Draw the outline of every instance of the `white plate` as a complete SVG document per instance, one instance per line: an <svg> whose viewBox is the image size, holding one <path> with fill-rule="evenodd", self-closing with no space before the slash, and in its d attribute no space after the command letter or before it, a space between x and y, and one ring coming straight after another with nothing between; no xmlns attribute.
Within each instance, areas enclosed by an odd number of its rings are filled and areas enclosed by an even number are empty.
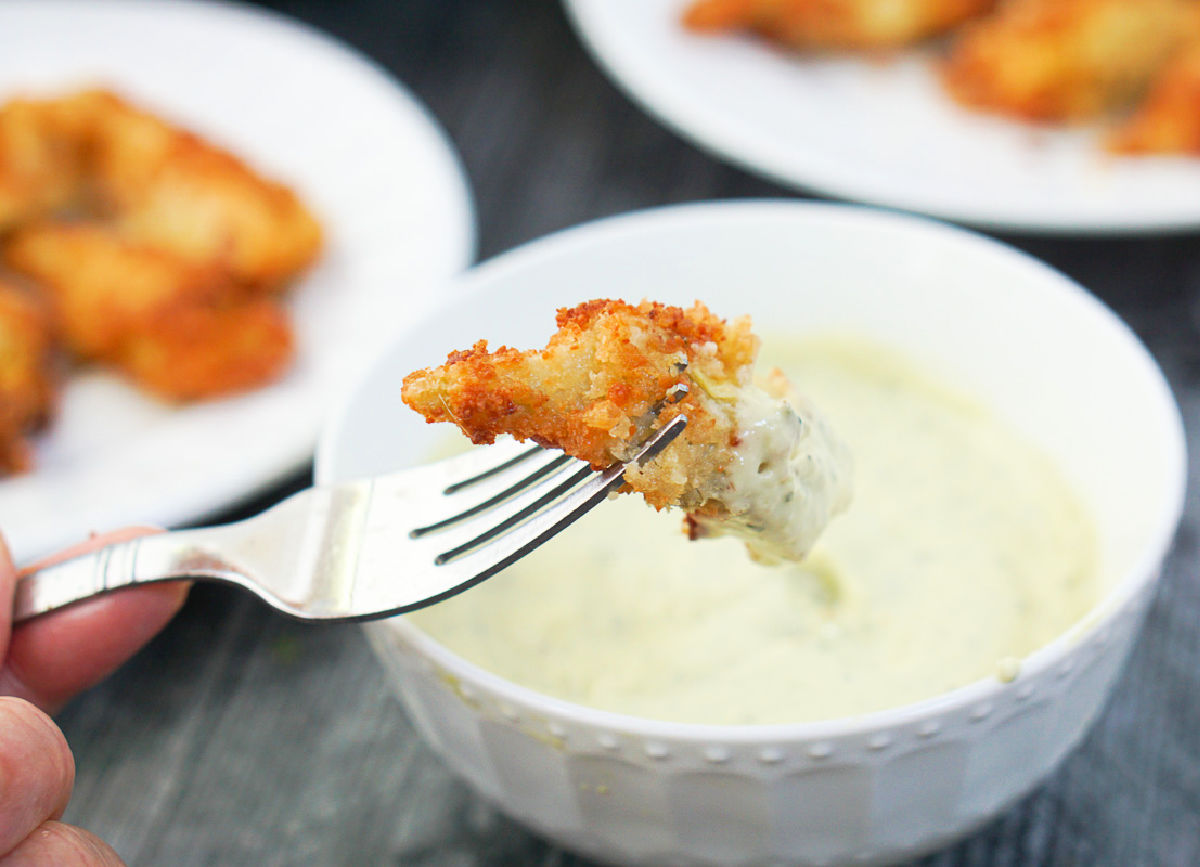
<svg viewBox="0 0 1200 867"><path fill-rule="evenodd" d="M178 408L162 405L104 374L86 374L68 382L57 421L39 443L35 473L0 482L0 526L20 561L94 531L136 521L168 525L198 519L299 469L310 458L325 410L392 334L434 303L436 285L468 264L473 255L473 216L468 188L453 149L423 107L395 81L364 58L317 32L280 17L226 3L18 1L0 4L0 101L16 91L48 92L101 82L232 149L268 174L293 185L318 214L328 235L324 257L298 286L292 299L299 357L280 383L239 397Z"/></svg>
<svg viewBox="0 0 1200 867"><path fill-rule="evenodd" d="M990 228L1058 232L1151 231L1200 227L1200 159L1112 157L1101 152L1098 129L1036 132L1020 124L965 111L944 95L925 54L914 50L886 63L853 58L811 59L779 52L758 41L738 36L704 36L687 33L678 22L688 0L563 0L584 42L611 76L648 111L697 144L750 170L788 185L874 204L920 212Z"/></svg>

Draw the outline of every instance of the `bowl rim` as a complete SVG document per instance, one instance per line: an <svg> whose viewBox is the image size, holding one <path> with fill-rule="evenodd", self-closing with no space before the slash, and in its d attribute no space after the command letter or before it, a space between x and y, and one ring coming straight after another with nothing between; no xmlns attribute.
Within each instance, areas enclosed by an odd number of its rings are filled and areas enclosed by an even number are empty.
<svg viewBox="0 0 1200 867"><path fill-rule="evenodd" d="M422 318L437 317L486 285L539 266L542 260L568 256L584 248L621 242L623 238L662 224L752 219L765 214L806 214L846 225L876 226L911 234L917 241L940 237L970 253L1004 257L1052 292L1067 294L1104 321L1133 354L1165 415L1162 448L1169 462L1165 473L1176 481L1162 501L1151 532L1134 562L1076 622L1043 646L1020 659L1019 674L1010 682L990 675L925 699L861 714L795 722L752 724L724 724L669 721L604 710L553 696L506 679L454 653L401 615L366 625L369 630L390 630L443 671L487 690L503 701L536 709L537 713L575 724L655 738L747 744L769 741L809 741L855 737L914 724L991 701L1005 691L1048 671L1107 628L1157 582L1183 512L1187 484L1186 439L1181 412L1163 372L1143 342L1120 316L1075 280L1025 251L980 233L933 218L851 204L768 198L709 200L645 208L583 222L518 245L470 267L450 280L456 291ZM361 379L348 388L328 420L316 452L315 473L317 485L335 481L330 468L343 428L343 420ZM403 328L363 372L367 376L420 322Z"/></svg>

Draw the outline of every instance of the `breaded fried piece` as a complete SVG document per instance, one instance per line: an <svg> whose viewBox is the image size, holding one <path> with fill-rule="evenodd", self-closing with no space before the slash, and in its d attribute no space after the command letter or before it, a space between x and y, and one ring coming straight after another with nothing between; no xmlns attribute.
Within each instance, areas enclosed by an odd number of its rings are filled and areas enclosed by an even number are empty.
<svg viewBox="0 0 1200 867"><path fill-rule="evenodd" d="M1132 116L1114 130L1106 143L1112 152L1127 154L1183 154L1200 155L1200 39L1197 39L1166 66L1153 84L1147 96Z"/></svg>
<svg viewBox="0 0 1200 867"><path fill-rule="evenodd" d="M294 358L294 335L284 310L267 298L216 298L156 310L146 326L131 331L122 347L117 365L142 387L171 401L193 401L244 391L278 380Z"/></svg>
<svg viewBox="0 0 1200 867"><path fill-rule="evenodd" d="M654 406L676 387L686 386L686 396L658 412L657 424L684 413L688 420L685 430L654 462L627 470L626 483L655 507L678 506L687 511L693 536L733 532L743 537L755 555L768 560L801 558L830 517L845 506L849 495L845 451L818 418L800 416L791 406L750 382L759 344L746 317L727 324L698 302L688 310L650 302L634 306L621 301L597 300L557 312L558 329L545 349L522 352L504 346L490 353L485 340L466 351L451 353L445 365L413 372L403 381L402 400L431 422L453 422L475 443L489 443L502 432L564 451L597 467L630 458L655 422Z"/></svg>
<svg viewBox="0 0 1200 867"><path fill-rule="evenodd" d="M10 284L0 282L0 476L29 469L31 458L27 435L47 421L51 413L55 395L52 354L52 335L49 317L44 309L29 294Z"/></svg>
<svg viewBox="0 0 1200 867"><path fill-rule="evenodd" d="M966 26L943 66L943 80L950 94L964 105L1034 121L1077 121L1089 119L1135 100L1184 39L1195 0L1011 0L990 17Z"/></svg>
<svg viewBox="0 0 1200 867"><path fill-rule="evenodd" d="M885 49L898 47L939 34L958 24L991 8L996 0L695 0L684 13L684 25L697 32L752 31L781 45L801 49Z"/></svg>
<svg viewBox="0 0 1200 867"><path fill-rule="evenodd" d="M89 200L101 214L112 220L117 229L130 241L159 246L195 263L218 265L250 287L278 290L314 261L321 247L321 229L316 219L290 188L260 176L239 159L203 139L136 108L107 91L95 90L59 100L61 111L86 131L84 140Z"/></svg>
<svg viewBox="0 0 1200 867"><path fill-rule="evenodd" d="M285 312L271 300L250 296L218 266L193 264L153 246L128 242L104 227L88 224L44 224L17 231L4 246L4 259L10 268L38 282L48 296L66 346L77 358L115 364L140 384L163 397L182 400L209 397L264 384L277 377L291 358L293 340Z"/></svg>
<svg viewBox="0 0 1200 867"><path fill-rule="evenodd" d="M51 99L16 98L0 106L0 259L38 285L58 336L75 359L112 365L149 390L172 401L206 398L254 387L277 379L293 357L293 335L286 313L275 298L320 253L321 229L313 215L289 188L258 175L232 154L105 91L93 90ZM0 449L0 473L26 464L23 442L31 390L12 387L13 382L41 382L26 375L22 352L44 345L30 336L41 331L21 326L29 317L2 291L0 315L19 311L0 323Z"/></svg>
<svg viewBox="0 0 1200 867"><path fill-rule="evenodd" d="M699 304L688 311L647 302L635 308L623 302L600 300L557 311L558 330L544 351L525 352L505 347L489 352L486 340L465 351L451 353L445 366L410 373L403 382L402 399L432 422L452 421L475 443L489 443L502 432L560 449L598 468L629 457L653 407L677 385L690 386L684 400L666 407L658 417L663 423L681 413L689 417L686 432L655 464L657 483L642 490L650 504L661 507L694 495L700 481L725 461L734 433L728 412L694 382L705 381L714 389L744 383L759 346L745 319L728 326Z"/></svg>
<svg viewBox="0 0 1200 867"><path fill-rule="evenodd" d="M82 155L79 139L65 117L50 104L17 98L0 107L0 234L27 220L39 218L56 210L71 206L77 199L82 176Z"/></svg>
<svg viewBox="0 0 1200 867"><path fill-rule="evenodd" d="M64 340L74 355L83 360L114 360L126 335L133 329L143 328L155 310L183 305L191 301L232 294L227 276L215 268L197 267L155 249L141 247L115 239L111 233L96 225L45 223L17 231L2 248L7 266L37 282L49 298Z"/></svg>

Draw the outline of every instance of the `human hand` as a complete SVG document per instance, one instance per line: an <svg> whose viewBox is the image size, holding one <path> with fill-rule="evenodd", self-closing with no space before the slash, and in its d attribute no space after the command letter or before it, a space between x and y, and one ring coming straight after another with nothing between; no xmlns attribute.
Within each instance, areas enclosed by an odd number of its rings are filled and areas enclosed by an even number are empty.
<svg viewBox="0 0 1200 867"><path fill-rule="evenodd" d="M74 783L74 760L62 733L47 714L79 691L93 685L130 657L176 613L187 594L187 585L176 583L144 586L116 592L25 623L14 631L11 627L11 606L18 574L0 538L0 867L118 867L122 862L114 851L91 833L59 822ZM148 529L134 528L94 537L29 568L34 568L114 542L153 532Z"/></svg>

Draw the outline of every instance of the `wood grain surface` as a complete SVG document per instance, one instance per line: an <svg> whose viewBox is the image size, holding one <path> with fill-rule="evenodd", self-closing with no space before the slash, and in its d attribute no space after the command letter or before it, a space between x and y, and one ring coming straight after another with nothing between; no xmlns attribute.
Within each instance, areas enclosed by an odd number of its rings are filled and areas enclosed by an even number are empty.
<svg viewBox="0 0 1200 867"><path fill-rule="evenodd" d="M133 867L205 865L582 865L588 863L540 840L480 801L418 740L357 627L296 625L231 590L198 587L179 618L122 671L66 708L58 717L77 755L79 781L67 818L105 837ZM295 0L268 4L342 39L391 71L427 104L460 151L475 194L482 259L539 236L592 218L665 203L726 197L799 196L710 158L643 114L603 76L581 47L555 0ZM1200 858L1200 515L1193 458L1187 513L1144 632L1108 707L1082 745L1042 787L965 841L920 863L942 867L1015 867L1019 865L1198 865ZM1200 234L1128 239L1002 237L1078 279L1126 318L1162 363L1185 412L1192 455L1200 455ZM309 482L299 478L224 517L246 514Z"/></svg>

